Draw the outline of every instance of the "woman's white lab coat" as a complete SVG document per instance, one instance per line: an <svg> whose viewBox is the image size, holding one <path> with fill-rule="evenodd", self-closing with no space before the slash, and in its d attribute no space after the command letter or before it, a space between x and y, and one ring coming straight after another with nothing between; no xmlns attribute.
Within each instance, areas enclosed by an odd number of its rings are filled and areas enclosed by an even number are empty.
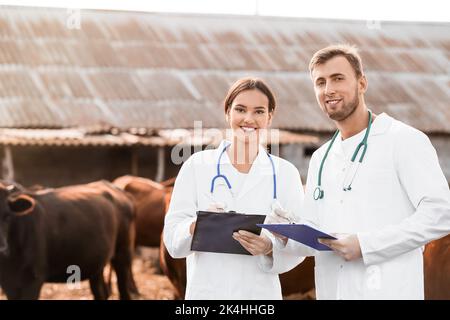
<svg viewBox="0 0 450 320"><path fill-rule="evenodd" d="M318 299L423 299L424 295L422 246L434 239L444 236L450 232L450 194L447 182L439 165L436 152L425 134L394 119L383 113L375 119L368 140L367 152L352 185L352 191L343 191L344 180L350 159L357 145L362 139L365 131L342 142L340 135L336 138L323 168L322 183L325 198L317 201L313 200L313 193L316 186L320 164L329 142L314 153L309 168L305 199L305 207L302 213L303 218L310 220L324 230L329 232L357 234L364 259L348 262L332 252L321 252L315 255L316 264L315 271L316 293ZM285 250L297 250L297 255L315 254L304 246L289 241Z"/></svg>
<svg viewBox="0 0 450 320"><path fill-rule="evenodd" d="M227 211L235 211L239 213L262 214L270 214L273 201L273 181L272 166L265 150L261 147L248 175L238 194L232 196L223 179L217 179L212 198L210 191L211 181L216 174L218 158L224 146L224 141L217 149L198 152L191 156L182 166L176 180L168 212L165 219L164 234L164 242L171 256L175 258L187 257L187 278L186 299L281 299L282 295L278 274L290 270L304 259L274 249L273 260L257 256L201 252L190 251L192 237L189 231L190 224L196 220L196 211L207 210L212 201L225 203ZM276 172L278 201L284 209L296 212L300 210L304 196L303 189L298 171L292 164L276 156L272 156ZM220 168L222 174L227 175L233 188L233 167L226 153L222 157ZM272 239L272 234L265 233Z"/></svg>

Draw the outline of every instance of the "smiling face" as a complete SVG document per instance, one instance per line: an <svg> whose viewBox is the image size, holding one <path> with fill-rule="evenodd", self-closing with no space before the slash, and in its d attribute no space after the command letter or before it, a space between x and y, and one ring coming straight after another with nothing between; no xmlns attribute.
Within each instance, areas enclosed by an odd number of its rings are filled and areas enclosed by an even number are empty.
<svg viewBox="0 0 450 320"><path fill-rule="evenodd" d="M226 116L233 133L233 138L249 143L251 141L258 139L261 129L266 129L270 126L272 118L272 112L269 112L269 98L263 93L255 88L250 90L245 90L239 93L234 99L228 111Z"/></svg>
<svg viewBox="0 0 450 320"><path fill-rule="evenodd" d="M346 119L362 104L363 96L367 86L366 80L364 76L357 77L354 70L348 60L343 56L336 56L322 64L316 65L311 72L316 98L323 111L333 120L338 121L342 121Z"/></svg>

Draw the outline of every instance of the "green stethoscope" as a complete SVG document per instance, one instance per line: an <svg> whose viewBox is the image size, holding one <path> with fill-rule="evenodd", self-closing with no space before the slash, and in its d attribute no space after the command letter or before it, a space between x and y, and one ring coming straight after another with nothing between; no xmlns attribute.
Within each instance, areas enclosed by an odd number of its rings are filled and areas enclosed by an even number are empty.
<svg viewBox="0 0 450 320"><path fill-rule="evenodd" d="M351 163L355 163L356 158L361 148L364 148L358 162L351 179L347 187L343 186L343 191L348 191L352 190L351 186L358 170L359 166L362 162L366 153L368 144L367 142L371 127L372 123L372 114L370 110L368 111L369 117L368 124L366 132L362 141L360 142L355 150L351 159ZM334 134L332 139L329 145L321 162L318 177L318 184L314 191L313 196L314 200L318 200L324 198L324 191L321 186L322 179L322 175L323 167L329 152L335 140L339 133L338 129Z"/></svg>

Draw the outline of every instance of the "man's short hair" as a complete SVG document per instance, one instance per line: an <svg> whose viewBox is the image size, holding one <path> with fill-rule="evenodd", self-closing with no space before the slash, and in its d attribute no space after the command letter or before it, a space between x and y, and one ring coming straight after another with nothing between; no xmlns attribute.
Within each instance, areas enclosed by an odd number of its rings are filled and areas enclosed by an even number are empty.
<svg viewBox="0 0 450 320"><path fill-rule="evenodd" d="M310 61L309 68L311 74L316 66L321 65L325 63L334 57L341 56L345 57L352 67L354 71L357 78L360 78L363 74L362 60L358 52L358 48L356 46L344 44L339 44L335 45L331 45L320 50L315 53Z"/></svg>

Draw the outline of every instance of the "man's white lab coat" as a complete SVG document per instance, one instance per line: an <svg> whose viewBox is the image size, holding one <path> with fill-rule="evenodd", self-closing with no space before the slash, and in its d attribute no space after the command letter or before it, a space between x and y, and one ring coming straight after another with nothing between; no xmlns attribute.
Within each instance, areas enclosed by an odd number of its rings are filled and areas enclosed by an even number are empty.
<svg viewBox="0 0 450 320"><path fill-rule="evenodd" d="M317 201L313 199L313 192L317 185L319 168L329 142L314 153L311 160L308 175L304 208L301 212L302 218L309 220L325 231L333 233L357 234L364 259L348 262L332 252L313 252L305 246L290 240L284 250L295 252L299 255L315 255L315 271L316 293L318 299L423 299L424 295L422 246L434 239L442 237L450 232L450 194L447 182L439 165L436 153L427 136L421 132L383 113L374 120L368 140L367 153L354 179L351 191L343 191L343 187L348 184L349 175L344 185L344 180L349 169L349 163L354 151L363 138L365 131L343 141L340 135L336 138L324 165L322 179L324 198Z"/></svg>

